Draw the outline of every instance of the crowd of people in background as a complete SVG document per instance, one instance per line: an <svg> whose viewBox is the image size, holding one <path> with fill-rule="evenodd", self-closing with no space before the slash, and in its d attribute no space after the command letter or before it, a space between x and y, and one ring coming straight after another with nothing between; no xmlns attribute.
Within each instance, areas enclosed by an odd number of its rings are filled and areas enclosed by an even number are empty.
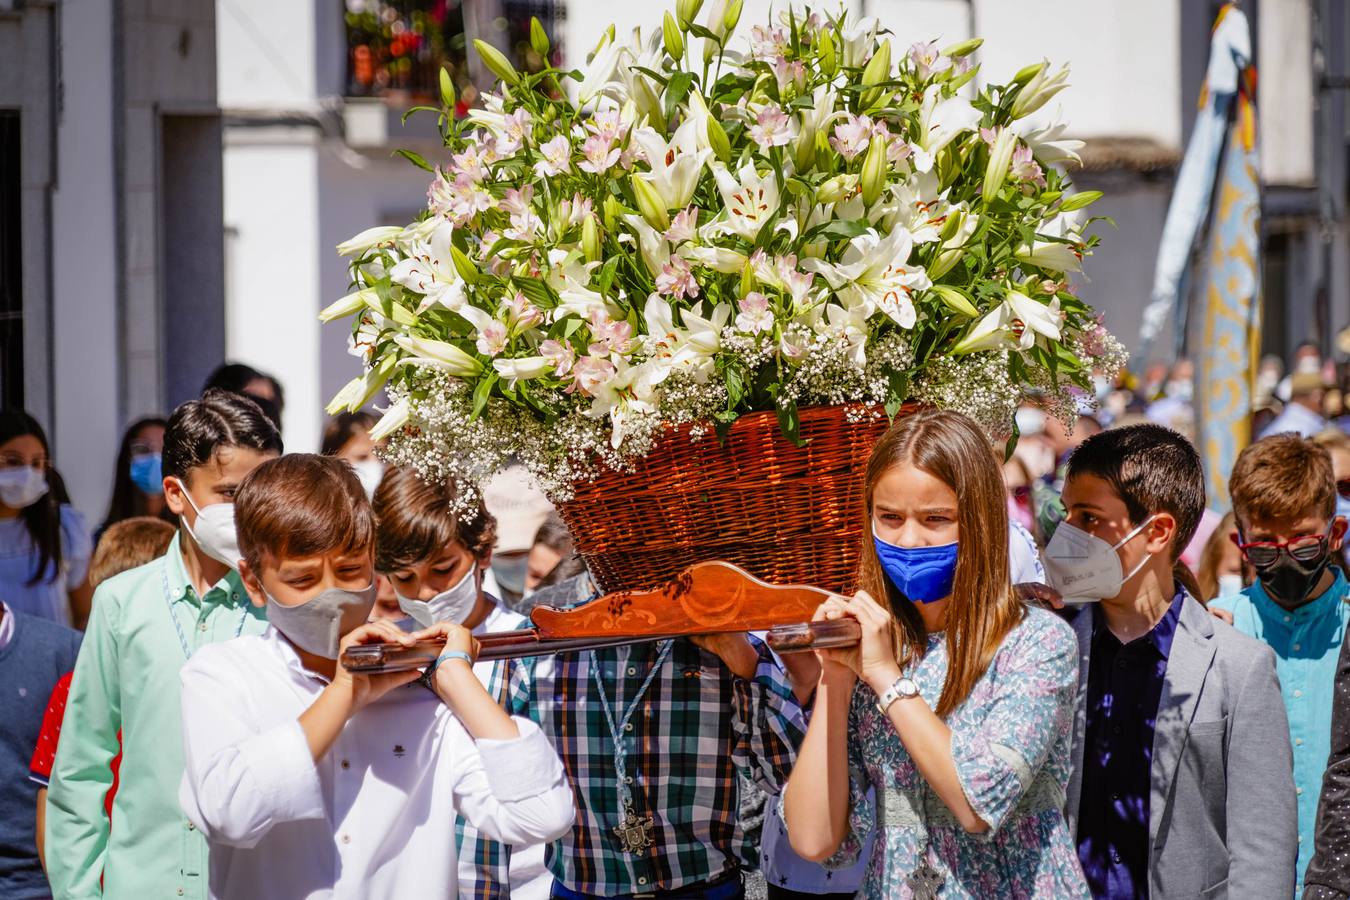
<svg viewBox="0 0 1350 900"><path fill-rule="evenodd" d="M221 366L193 402L130 423L116 451L108 509L95 525L73 506L40 423L22 410L0 411L0 897L218 897L383 896L740 898L753 871L770 897L1350 897L1350 595L1345 540L1350 524L1350 373L1309 346L1261 362L1250 444L1229 474L1230 509L1213 508L1196 449L1195 370L1186 359L1103 385L1070 425L1030 402L1017 411L1015 448L1008 456L959 413L924 411L899 419L875 449L864 486L870 521L856 597L828 600L817 618L855 617L864 628L859 649L777 657L756 635L720 635L494 663L476 660L472 636L521 628L535 605L569 606L597 595L564 522L518 465L486 484L475 516L454 514L458 488L382 462L370 413L343 413L325 424L318 454L285 454L280 425L286 396L276 379L240 363ZM347 646L442 639L447 649L424 674L353 675L335 661Z"/></svg>

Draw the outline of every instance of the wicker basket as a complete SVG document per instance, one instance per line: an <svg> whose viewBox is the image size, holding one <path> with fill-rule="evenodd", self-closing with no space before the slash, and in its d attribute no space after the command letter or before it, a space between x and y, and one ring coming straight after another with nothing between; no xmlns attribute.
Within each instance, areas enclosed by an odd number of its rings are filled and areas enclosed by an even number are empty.
<svg viewBox="0 0 1350 900"><path fill-rule="evenodd" d="M810 584L838 592L850 592L855 584L862 525L862 479L871 448L888 423L884 414L859 407L829 406L801 410L800 434L810 442L799 448L783 437L774 412L751 413L735 420L724 442L711 432L691 440L688 427L669 429L634 473L607 472L594 480L575 484L575 497L559 509L598 586L605 592L659 587L694 562L717 559L732 562L769 583Z"/></svg>

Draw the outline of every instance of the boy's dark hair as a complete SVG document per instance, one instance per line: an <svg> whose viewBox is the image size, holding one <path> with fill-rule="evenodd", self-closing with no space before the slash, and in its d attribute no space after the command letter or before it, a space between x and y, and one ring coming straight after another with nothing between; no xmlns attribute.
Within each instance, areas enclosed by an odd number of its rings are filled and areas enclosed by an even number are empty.
<svg viewBox="0 0 1350 900"><path fill-rule="evenodd" d="M1327 449L1312 440L1291 433L1271 436L1249 446L1239 455L1230 478L1229 489L1239 529L1254 519L1282 519L1299 518L1310 514L1329 519L1335 515L1337 494L1330 455Z"/></svg>
<svg viewBox="0 0 1350 900"><path fill-rule="evenodd" d="M185 478L189 470L209 463L221 447L238 447L279 454L283 452L282 440L275 426L254 401L245 396L218 389L206 390L200 399L185 402L174 410L167 423L162 454L162 470L164 475Z"/></svg>
<svg viewBox="0 0 1350 900"><path fill-rule="evenodd" d="M329 419L326 423L323 430L320 453L326 456L336 455L360 430L368 431L376 424L377 418L369 412L363 410L356 412L343 412Z"/></svg>
<svg viewBox="0 0 1350 900"><path fill-rule="evenodd" d="M1100 478L1108 483L1125 504L1132 523L1138 525L1153 513L1166 512L1176 520L1177 528L1170 550L1173 563L1178 559L1194 535L1204 511L1206 499L1201 459L1193 445L1179 433L1155 424L1138 424L1101 432L1085 440L1069 457L1066 478L1088 475Z"/></svg>
<svg viewBox="0 0 1350 900"><path fill-rule="evenodd" d="M175 527L163 519L149 516L139 516L121 520L106 528L100 538L89 567L88 580L91 588L95 588L104 580L152 561L165 553L176 532Z"/></svg>
<svg viewBox="0 0 1350 900"><path fill-rule="evenodd" d="M496 538L496 519L480 504L472 521L458 517L452 506L458 493L453 481L427 482L410 467L395 467L387 470L374 495L373 504L377 523L376 568L379 572L388 573L431 559L451 543L459 542L477 559L484 559L494 546Z"/></svg>
<svg viewBox="0 0 1350 900"><path fill-rule="evenodd" d="M345 461L315 454L291 454L267 461L250 472L239 486L234 503L236 528L241 554L256 574L264 557L271 559L311 557L335 549L351 552L369 552L374 542L375 529L373 512L358 477Z"/></svg>
<svg viewBox="0 0 1350 900"><path fill-rule="evenodd" d="M272 375L262 372L242 363L226 362L213 371L208 377L203 387L203 394L210 389L220 389L246 396L255 401L270 420L279 427L285 403L283 389L279 381ZM264 380L271 386L275 399L266 398L247 392L248 385L257 380Z"/></svg>

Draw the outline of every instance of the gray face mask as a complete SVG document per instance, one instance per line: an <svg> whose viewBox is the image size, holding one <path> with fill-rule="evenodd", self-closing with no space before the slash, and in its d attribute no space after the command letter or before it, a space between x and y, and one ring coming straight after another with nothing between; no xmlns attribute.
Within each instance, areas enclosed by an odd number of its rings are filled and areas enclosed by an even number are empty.
<svg viewBox="0 0 1350 900"><path fill-rule="evenodd" d="M270 594L266 595L269 622L294 644L306 652L327 659L338 659L340 638L366 621L375 602L377 585L373 583L367 588L357 592L334 588L327 589L299 606L286 606L277 602Z"/></svg>

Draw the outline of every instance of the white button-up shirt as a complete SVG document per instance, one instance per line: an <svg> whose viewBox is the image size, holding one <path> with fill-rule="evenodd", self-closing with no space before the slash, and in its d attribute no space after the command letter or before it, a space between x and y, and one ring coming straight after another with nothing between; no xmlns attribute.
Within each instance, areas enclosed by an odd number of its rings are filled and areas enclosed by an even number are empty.
<svg viewBox="0 0 1350 900"><path fill-rule="evenodd" d="M381 898L458 895L454 826L457 811L494 838L514 844L556 839L570 827L574 814L573 798L557 754L534 723L515 718L521 737L510 741L474 740L436 695L416 683L396 690L355 714L323 758L315 764L298 719L324 689L326 681L303 667L292 646L272 627L263 634L200 648L181 673L185 771L179 792L184 811L210 843L210 896L214 898Z"/></svg>

